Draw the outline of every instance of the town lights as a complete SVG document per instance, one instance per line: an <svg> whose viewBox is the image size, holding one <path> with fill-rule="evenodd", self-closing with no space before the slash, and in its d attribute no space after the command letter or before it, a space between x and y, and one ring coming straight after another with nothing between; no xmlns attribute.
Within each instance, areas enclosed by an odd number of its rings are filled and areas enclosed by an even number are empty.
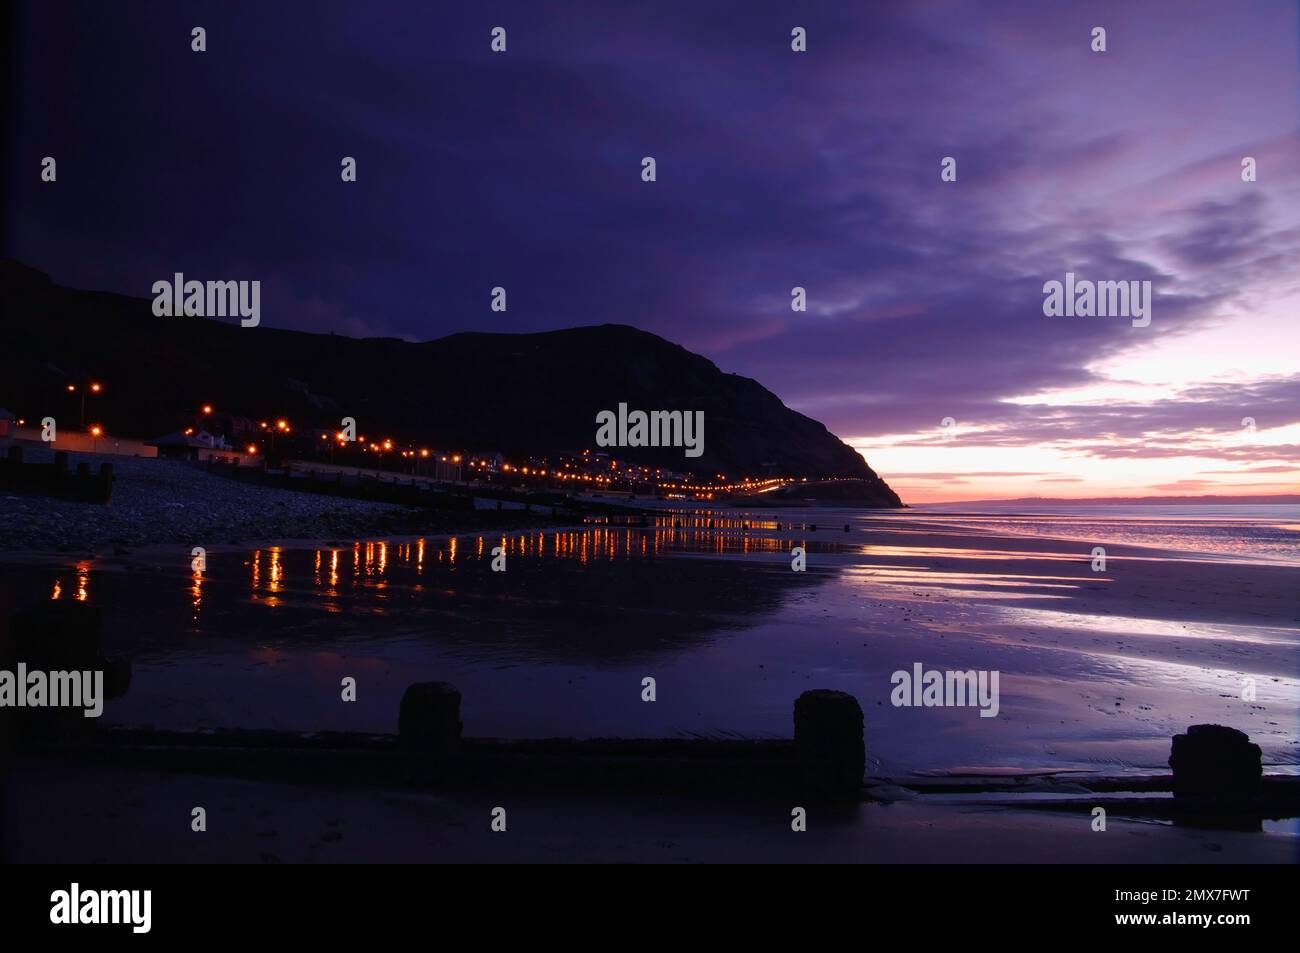
<svg viewBox="0 0 1300 953"><path fill-rule="evenodd" d="M253 444L249 444L246 449L247 453L250 455L256 455L257 451L257 447Z"/></svg>
<svg viewBox="0 0 1300 953"><path fill-rule="evenodd" d="M201 409L204 415L209 415L213 413L213 409L212 405L208 404L204 404Z"/></svg>
<svg viewBox="0 0 1300 953"><path fill-rule="evenodd" d="M90 385L91 392L98 393L102 390L101 384L95 382Z"/></svg>
<svg viewBox="0 0 1300 953"><path fill-rule="evenodd" d="M90 431L93 437L97 437L101 436L103 431L101 427L95 424Z"/></svg>
<svg viewBox="0 0 1300 953"><path fill-rule="evenodd" d="M288 422L282 419L277 421L276 426L280 431L288 432L289 428Z"/></svg>

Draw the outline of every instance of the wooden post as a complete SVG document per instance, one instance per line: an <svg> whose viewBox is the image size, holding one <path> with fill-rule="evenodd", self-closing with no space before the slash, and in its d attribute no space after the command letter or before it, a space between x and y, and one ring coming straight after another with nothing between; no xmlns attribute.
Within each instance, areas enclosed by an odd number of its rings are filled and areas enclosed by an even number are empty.
<svg viewBox="0 0 1300 953"><path fill-rule="evenodd" d="M98 489L98 495L101 502L108 503L111 498L114 482L114 470L112 462L103 462L100 467L98 477L99 486Z"/></svg>
<svg viewBox="0 0 1300 953"><path fill-rule="evenodd" d="M1251 743L1247 734L1236 729L1214 724L1191 725L1186 734L1174 735L1169 762L1173 775L1173 790L1175 797L1209 797L1226 798L1249 797L1259 793L1262 775L1261 750L1258 745Z"/></svg>
<svg viewBox="0 0 1300 953"><path fill-rule="evenodd" d="M40 603L16 615L13 624L16 662L25 663L29 669L49 673L57 671L91 672L100 667L99 648L101 617L97 607L76 600L60 600ZM19 711L18 730L20 744L27 747L63 743L85 743L92 740L97 719L85 717L84 708L29 707Z"/></svg>
<svg viewBox="0 0 1300 953"><path fill-rule="evenodd" d="M462 724L460 718L461 693L452 685L445 682L412 683L402 697L399 714L399 733L402 745L409 750L434 753L448 753L457 750L461 741Z"/></svg>
<svg viewBox="0 0 1300 953"><path fill-rule="evenodd" d="M832 796L854 796L861 791L866 764L862 710L857 700L851 695L839 691L818 689L802 693L795 702L794 711L796 753L803 765L805 781L813 789Z"/></svg>

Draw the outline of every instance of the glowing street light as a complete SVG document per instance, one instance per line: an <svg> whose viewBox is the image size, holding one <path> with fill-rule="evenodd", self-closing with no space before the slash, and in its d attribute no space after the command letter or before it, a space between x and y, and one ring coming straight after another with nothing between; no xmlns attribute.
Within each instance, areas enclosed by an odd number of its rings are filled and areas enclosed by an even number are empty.
<svg viewBox="0 0 1300 953"><path fill-rule="evenodd" d="M86 394L88 391L98 395L103 387L97 382L84 381L81 389L80 404L80 428L84 431L86 430L85 415L85 406ZM73 394L78 391L78 387L76 383L67 383L66 390L69 394Z"/></svg>

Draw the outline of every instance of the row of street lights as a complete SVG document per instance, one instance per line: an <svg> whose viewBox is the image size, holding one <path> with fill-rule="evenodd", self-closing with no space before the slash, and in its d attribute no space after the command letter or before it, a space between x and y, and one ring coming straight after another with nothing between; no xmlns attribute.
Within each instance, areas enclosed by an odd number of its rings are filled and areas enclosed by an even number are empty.
<svg viewBox="0 0 1300 953"><path fill-rule="evenodd" d="M101 393L103 388L101 383L92 381L83 382L80 389L80 428L84 433L85 429L85 400L87 392L97 395ZM66 385L66 390L70 393L76 393L79 386L75 383L70 383Z"/></svg>

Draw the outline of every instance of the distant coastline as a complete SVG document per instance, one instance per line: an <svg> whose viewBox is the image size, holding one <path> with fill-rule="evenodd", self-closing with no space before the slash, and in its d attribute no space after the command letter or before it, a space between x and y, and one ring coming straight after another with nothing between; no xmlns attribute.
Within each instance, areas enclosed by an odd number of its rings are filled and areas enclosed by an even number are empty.
<svg viewBox="0 0 1300 953"><path fill-rule="evenodd" d="M1051 497L1025 497L1005 499L988 499L938 502L915 504L922 507L980 506L1049 505L1272 505L1300 504L1300 494L1256 495L1221 495L1059 498Z"/></svg>

